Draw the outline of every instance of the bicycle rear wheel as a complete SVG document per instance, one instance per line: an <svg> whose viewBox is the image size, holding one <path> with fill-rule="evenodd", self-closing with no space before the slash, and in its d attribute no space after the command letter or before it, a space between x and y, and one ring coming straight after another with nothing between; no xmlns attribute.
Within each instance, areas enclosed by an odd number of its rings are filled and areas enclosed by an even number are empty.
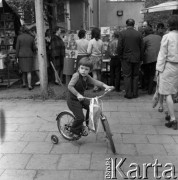
<svg viewBox="0 0 178 180"><path fill-rule="evenodd" d="M70 130L72 125L75 118L73 114L67 111L63 111L65 112L62 112L58 115L56 119L57 121L57 126L60 133L64 138L70 141L78 140L75 138L77 137L74 137Z"/></svg>
<svg viewBox="0 0 178 180"><path fill-rule="evenodd" d="M103 117L101 120L104 130L105 131L110 144L111 149L114 154L116 153L116 151L114 143L112 137L113 136L110 129L109 124L106 117Z"/></svg>

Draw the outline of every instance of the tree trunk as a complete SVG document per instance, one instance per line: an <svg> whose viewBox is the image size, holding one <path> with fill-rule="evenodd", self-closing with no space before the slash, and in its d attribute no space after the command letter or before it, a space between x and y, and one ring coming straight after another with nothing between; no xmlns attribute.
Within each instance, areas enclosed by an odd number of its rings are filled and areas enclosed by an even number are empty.
<svg viewBox="0 0 178 180"><path fill-rule="evenodd" d="M36 20L37 36L38 48L38 52L39 70L40 80L41 94L43 98L46 98L48 96L47 87L48 83L47 70L47 64L46 49L45 40L44 31L44 27L43 10L43 0L35 0L35 6Z"/></svg>

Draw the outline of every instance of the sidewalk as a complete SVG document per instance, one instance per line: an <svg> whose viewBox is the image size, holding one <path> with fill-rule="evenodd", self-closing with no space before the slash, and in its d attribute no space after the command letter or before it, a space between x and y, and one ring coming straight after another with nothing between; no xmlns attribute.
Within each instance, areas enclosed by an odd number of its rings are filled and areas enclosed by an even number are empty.
<svg viewBox="0 0 178 180"><path fill-rule="evenodd" d="M151 107L151 96L143 96L139 98L131 100L127 100L113 94L103 101L104 111L109 121L110 126L114 136L113 136L117 152L117 155L113 155L103 133L101 126L98 135L92 134L83 138L76 142L68 142L61 137L58 131L55 119L57 114L67 108L65 101L61 100L56 101L52 100L45 101L35 100L0 100L0 107L4 110L6 122L6 136L3 142L0 143L0 180L104 180L106 169L106 158L117 158L118 163L122 157L126 159L121 168L125 174L134 167L128 167L132 163L137 163L140 167L141 176L143 171L143 163L150 163L154 164L156 158L163 167L159 167L159 174L161 177L161 172L171 167L164 167L166 163L172 163L175 167L176 174L178 177L178 131L173 130L165 127L164 113L160 113ZM59 137L59 142L56 146L52 144L50 138L53 133ZM154 179L154 175L153 168L148 168L148 180ZM118 171L115 176L118 180L122 179ZM174 109L178 110L178 103ZM175 116L178 117L178 111ZM131 175L135 176L135 172Z"/></svg>

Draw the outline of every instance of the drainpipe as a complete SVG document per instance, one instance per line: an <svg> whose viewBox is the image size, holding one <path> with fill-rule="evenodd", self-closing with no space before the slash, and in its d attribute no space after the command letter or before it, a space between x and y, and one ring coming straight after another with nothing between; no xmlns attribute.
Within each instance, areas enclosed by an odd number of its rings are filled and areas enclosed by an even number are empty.
<svg viewBox="0 0 178 180"><path fill-rule="evenodd" d="M71 30L71 26L70 15L70 2L68 1L66 1L66 7L68 16L67 19L67 29L70 30Z"/></svg>
<svg viewBox="0 0 178 180"><path fill-rule="evenodd" d="M82 12L83 16L83 25L82 23L83 29L86 29L85 14L85 2L84 0L82 6L83 10L83 14Z"/></svg>
<svg viewBox="0 0 178 180"><path fill-rule="evenodd" d="M100 27L100 0L97 0L97 13L98 11L97 16L97 22L98 20L97 24L98 22L97 26Z"/></svg>

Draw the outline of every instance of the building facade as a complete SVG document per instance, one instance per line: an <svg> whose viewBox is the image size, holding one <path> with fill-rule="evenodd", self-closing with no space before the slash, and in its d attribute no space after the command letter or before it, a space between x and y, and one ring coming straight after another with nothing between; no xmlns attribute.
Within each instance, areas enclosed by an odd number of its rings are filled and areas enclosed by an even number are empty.
<svg viewBox="0 0 178 180"><path fill-rule="evenodd" d="M93 2L94 0L68 0L64 1L64 9L57 7L57 11L59 12L64 11L63 15L64 13L63 19L58 17L57 20L57 24L65 28L66 29L70 30L89 29L93 24ZM58 12L57 14L59 14Z"/></svg>
<svg viewBox="0 0 178 180"><path fill-rule="evenodd" d="M141 9L143 8L145 3L144 0L95 0L94 7L94 9L96 13L94 13L94 26L102 27L113 26L121 26L121 27L125 26L125 23L128 18L132 18L136 21L135 25L138 26L143 22L144 15L142 14L140 14Z"/></svg>

